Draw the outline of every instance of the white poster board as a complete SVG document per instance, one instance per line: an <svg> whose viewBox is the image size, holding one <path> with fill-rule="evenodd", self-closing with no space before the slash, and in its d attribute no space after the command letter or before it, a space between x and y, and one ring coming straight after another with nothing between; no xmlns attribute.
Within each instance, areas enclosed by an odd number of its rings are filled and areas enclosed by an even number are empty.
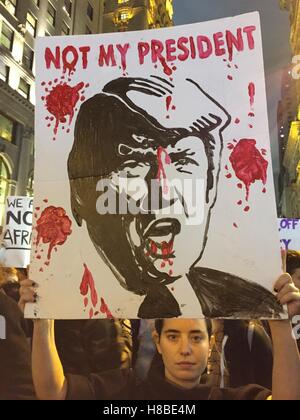
<svg viewBox="0 0 300 420"><path fill-rule="evenodd" d="M260 24L258 12L245 15L186 26L148 31L67 37L46 37L37 40L37 100L36 113L35 224L36 230L31 275L40 285L38 303L27 308L27 315L43 318L102 318L215 317L241 318L280 317L283 313L272 293L272 286L281 270L268 124Z"/></svg>
<svg viewBox="0 0 300 420"><path fill-rule="evenodd" d="M287 250L300 251L300 219L282 218L278 220L279 229L280 235L280 240L282 249Z"/></svg>
<svg viewBox="0 0 300 420"><path fill-rule="evenodd" d="M6 267L26 268L30 262L31 241L32 233L33 199L29 197L17 196L12 196L6 198L6 213L5 215L6 225L4 229L3 240L3 247L1 253L1 264Z"/></svg>

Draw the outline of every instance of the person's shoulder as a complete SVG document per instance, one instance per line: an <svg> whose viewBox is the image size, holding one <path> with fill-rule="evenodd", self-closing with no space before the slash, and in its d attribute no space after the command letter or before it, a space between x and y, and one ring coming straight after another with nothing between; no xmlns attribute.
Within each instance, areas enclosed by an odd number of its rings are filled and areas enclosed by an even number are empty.
<svg viewBox="0 0 300 420"><path fill-rule="evenodd" d="M236 388L212 388L209 399L212 400L267 400L271 398L271 391L258 385L252 384Z"/></svg>

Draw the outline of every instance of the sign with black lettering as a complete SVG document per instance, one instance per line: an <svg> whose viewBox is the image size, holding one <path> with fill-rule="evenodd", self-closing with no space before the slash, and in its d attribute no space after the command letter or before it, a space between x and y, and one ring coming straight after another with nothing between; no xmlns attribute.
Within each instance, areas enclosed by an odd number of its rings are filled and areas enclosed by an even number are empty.
<svg viewBox="0 0 300 420"><path fill-rule="evenodd" d="M3 241L5 249L5 254L2 262L5 267L26 267L30 262L31 239L32 231L33 199L29 197L13 196L15 197L8 197L6 203L6 226L4 230L4 234Z"/></svg>

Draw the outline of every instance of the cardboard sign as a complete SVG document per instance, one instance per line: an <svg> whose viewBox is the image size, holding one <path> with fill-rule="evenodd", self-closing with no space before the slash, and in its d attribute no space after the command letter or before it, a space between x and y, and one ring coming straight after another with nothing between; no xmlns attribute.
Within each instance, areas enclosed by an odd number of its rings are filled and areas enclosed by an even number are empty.
<svg viewBox="0 0 300 420"><path fill-rule="evenodd" d="M300 251L300 219L283 218L278 220L281 246L285 250L289 250Z"/></svg>
<svg viewBox="0 0 300 420"><path fill-rule="evenodd" d="M38 303L29 307L28 315L43 318L157 318L176 317L197 318L204 317L253 318L282 317L283 311L271 292L273 283L281 271L281 266L269 136L260 24L258 12L245 15L186 26L147 31L67 37L45 37L37 40L37 78L35 200L36 209L34 248L31 277L40 284Z"/></svg>
<svg viewBox="0 0 300 420"><path fill-rule="evenodd" d="M6 225L4 231L3 240L4 248L1 258L1 262L4 266L9 267L25 268L29 265L30 261L31 242L32 230L33 199L29 197L13 196L6 199Z"/></svg>

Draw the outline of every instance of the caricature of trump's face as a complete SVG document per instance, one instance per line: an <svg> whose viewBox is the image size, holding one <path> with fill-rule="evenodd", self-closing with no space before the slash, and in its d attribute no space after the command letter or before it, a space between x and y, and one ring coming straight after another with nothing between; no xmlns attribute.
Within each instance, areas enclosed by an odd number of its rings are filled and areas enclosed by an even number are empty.
<svg viewBox="0 0 300 420"><path fill-rule="evenodd" d="M205 246L210 211L215 201L222 146L221 132L230 119L226 111L201 89L195 82L186 79L177 91L174 86L165 80L153 77L149 79L118 79L108 84L101 94L95 96L82 105L76 124L74 145L69 158L68 167L70 180L73 212L79 224L85 220L91 238L98 252L124 287L139 294L145 294L159 284L169 284L188 273L190 268L201 256ZM111 206L104 207L114 195L118 210L113 212ZM169 113L166 107L166 98L171 98L176 104ZM183 97L190 101L191 105L183 102Z"/></svg>

